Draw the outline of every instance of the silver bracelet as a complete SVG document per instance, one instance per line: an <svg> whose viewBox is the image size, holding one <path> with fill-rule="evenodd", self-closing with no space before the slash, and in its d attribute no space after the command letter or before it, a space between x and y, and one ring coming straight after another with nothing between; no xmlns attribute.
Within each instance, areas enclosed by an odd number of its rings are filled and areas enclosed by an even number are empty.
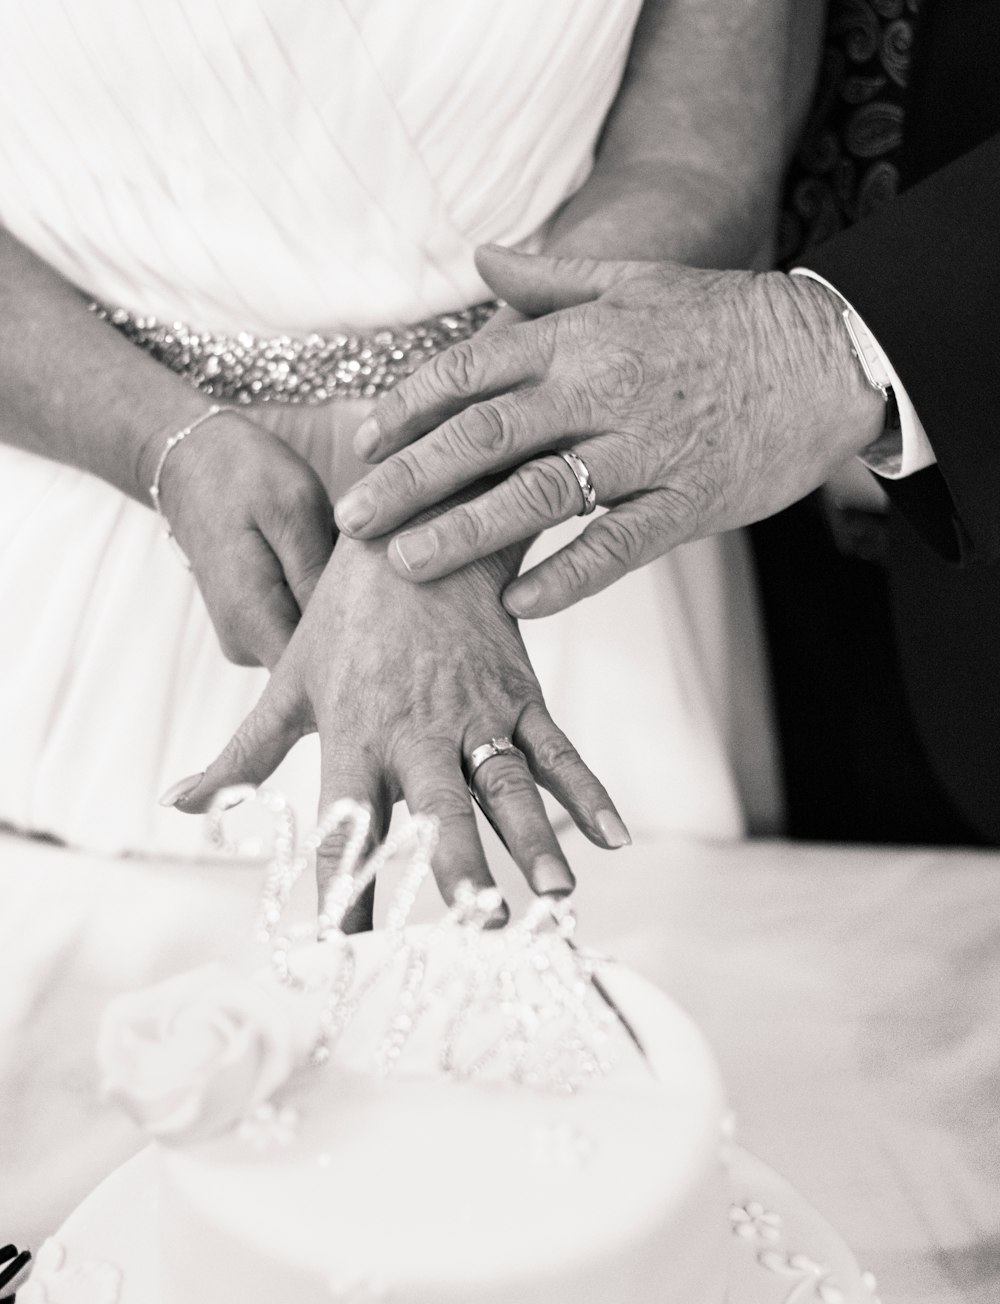
<svg viewBox="0 0 1000 1304"><path fill-rule="evenodd" d="M153 476L153 481L149 488L149 494L154 508L163 524L164 534L175 550L188 572L192 569L190 562L178 543L160 502L161 492L160 484L163 470L170 453L190 434L200 426L218 415L228 412L235 412L236 409L225 405L213 404L212 406L167 439L161 452Z"/></svg>

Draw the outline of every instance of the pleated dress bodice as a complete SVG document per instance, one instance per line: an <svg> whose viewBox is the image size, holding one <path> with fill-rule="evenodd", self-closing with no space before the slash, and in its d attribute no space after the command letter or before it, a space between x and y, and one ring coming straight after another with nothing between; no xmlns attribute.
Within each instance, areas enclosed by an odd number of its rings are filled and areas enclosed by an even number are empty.
<svg viewBox="0 0 1000 1304"><path fill-rule="evenodd" d="M7 0L0 8L0 222L88 296L135 313L215 331L295 335L409 322L489 298L471 257L482 241L538 245L552 216L588 175L600 129L623 74L640 0L43 0ZM0 450L0 822L109 852L196 855L205 849L199 823L156 806L155 796L177 776L204 768L257 699L267 676L225 662L196 586L165 545L152 512L83 472L8 447ZM746 685L760 686L749 575L739 548L704 540L562 616L524 628L551 710L613 792L632 828L734 837L745 827L731 744L746 723ZM309 822L319 785L316 739L304 739L274 778ZM345 443L344 410L330 406L330 439Z"/></svg>

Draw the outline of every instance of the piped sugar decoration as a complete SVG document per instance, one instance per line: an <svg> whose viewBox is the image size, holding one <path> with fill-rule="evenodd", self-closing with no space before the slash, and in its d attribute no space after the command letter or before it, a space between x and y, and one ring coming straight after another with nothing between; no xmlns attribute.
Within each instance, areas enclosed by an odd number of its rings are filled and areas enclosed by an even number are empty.
<svg viewBox="0 0 1000 1304"><path fill-rule="evenodd" d="M501 1080L561 1093L575 1092L609 1072L630 1037L641 1055L642 1048L598 978L599 960L578 949L574 942L576 919L568 900L541 895L504 929L491 928L504 902L498 889L461 882L438 922L428 927L412 928L408 920L423 881L430 873L439 830L435 819L418 815L365 856L371 833L371 812L347 798L336 802L299 846L291 809L280 794L244 788L220 792L210 816L209 829L214 846L235 855L248 854L248 842L228 837L224 817L236 805L256 801L273 820L271 851L258 919L258 937L270 945L270 977L315 1012L315 1037L308 1061L320 1067L335 1057L381 1076L442 1072L458 1081ZM360 967L355 940L343 929L353 907L390 862L405 862L386 914L385 946L374 966ZM337 864L322 890L316 921L280 927L295 886L318 852L337 838Z"/></svg>

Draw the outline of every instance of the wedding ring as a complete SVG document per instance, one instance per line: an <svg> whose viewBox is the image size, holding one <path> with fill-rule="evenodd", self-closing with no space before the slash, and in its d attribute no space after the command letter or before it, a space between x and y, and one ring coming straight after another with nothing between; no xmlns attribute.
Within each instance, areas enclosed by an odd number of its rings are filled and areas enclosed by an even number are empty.
<svg viewBox="0 0 1000 1304"><path fill-rule="evenodd" d="M521 759L525 759L523 753L515 746L510 737L506 736L500 736L478 746L471 752L467 766L466 775L466 781L471 789L474 776L480 767L489 760L504 754L512 753Z"/></svg>
<svg viewBox="0 0 1000 1304"><path fill-rule="evenodd" d="M596 491L587 466L581 457L576 453L570 450L561 450L557 453L566 463L572 472L579 486L583 501L583 506L578 515L585 516L593 512L596 506L597 498Z"/></svg>

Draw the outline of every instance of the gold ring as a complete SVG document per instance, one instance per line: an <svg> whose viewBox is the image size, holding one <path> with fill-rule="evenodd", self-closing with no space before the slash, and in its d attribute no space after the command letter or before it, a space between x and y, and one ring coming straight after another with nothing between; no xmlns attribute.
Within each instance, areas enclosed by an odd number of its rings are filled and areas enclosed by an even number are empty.
<svg viewBox="0 0 1000 1304"><path fill-rule="evenodd" d="M578 515L585 516L593 512L597 503L596 491L587 466L583 459L576 453L571 450L561 450L557 453L566 463L572 472L579 486L583 500L583 506Z"/></svg>

